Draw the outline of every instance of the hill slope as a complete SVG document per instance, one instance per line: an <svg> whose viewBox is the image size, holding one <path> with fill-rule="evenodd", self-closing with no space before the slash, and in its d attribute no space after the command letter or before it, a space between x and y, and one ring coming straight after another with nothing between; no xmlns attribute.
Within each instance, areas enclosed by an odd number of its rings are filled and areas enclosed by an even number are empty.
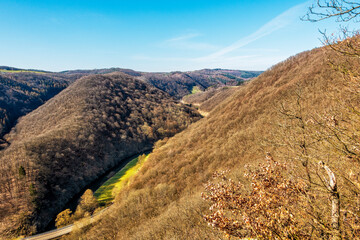
<svg viewBox="0 0 360 240"><path fill-rule="evenodd" d="M247 71L237 70L215 69L206 69L194 71L180 72L179 71L166 73L159 72L154 73L148 72L141 72L128 69L116 68L110 68L108 69L82 70L63 71L62 74L99 74L115 72L122 72L149 83L162 90L179 99L191 93L194 87L204 90L210 87L233 86L238 85L245 81L260 75L263 71Z"/></svg>
<svg viewBox="0 0 360 240"><path fill-rule="evenodd" d="M209 70L211 69L188 72L158 73L150 73L140 72L129 69L116 68L87 70L80 70L66 71L57 73L38 70L31 70L0 66L0 148L6 147L7 143L2 138L15 124L18 118L32 111L57 94L71 83L83 76L95 74L103 74L117 72L122 72L151 84L168 93L178 99L192 92L194 87L204 90L211 86L216 88L226 85L236 85L260 74L262 72L250 71L226 70L221 69Z"/></svg>
<svg viewBox="0 0 360 240"><path fill-rule="evenodd" d="M336 104L335 98L351 99L344 91L344 81L341 74L330 65L327 59L331 59L336 64L341 64L345 61L344 57L337 55L326 47L299 54L277 65L246 85L240 87L233 95L228 98L207 117L193 124L184 131L169 139L165 145L160 146L155 149L144 166L132 181L131 185L118 196L116 204L112 206L108 214L88 232L84 233L87 239L209 239L222 238L219 234L207 225L202 216L206 213L207 203L201 199L200 194L204 189L204 185L211 177L214 172L221 169L229 169L241 178L243 167L248 164L254 164L263 160L267 151L272 152L277 159L294 158L293 153L288 149L281 153L286 137L285 132L278 129L279 124L284 122L284 116L279 113L279 103L285 103L291 108L298 109L296 93L301 92L301 113L314 115L332 109ZM333 164L333 168L343 172L344 168L335 164L341 160L346 161L346 157L339 157L333 158L325 151L321 154L317 153L317 160L322 159ZM358 69L360 64L359 59L350 59L347 63L349 68ZM73 233L73 240L83 235L79 233ZM269 144L269 140L274 142L279 141L278 147L274 144ZM352 170L358 174L359 170L354 166ZM348 169L353 166L346 165Z"/></svg>
<svg viewBox="0 0 360 240"><path fill-rule="evenodd" d="M80 75L76 74L67 75L37 71L24 70L8 67L0 67L0 139L14 126L17 119L35 109L54 96L69 85L71 83L80 77Z"/></svg>
<svg viewBox="0 0 360 240"><path fill-rule="evenodd" d="M244 71L236 70L214 69L205 69L201 70L188 72L154 73L144 73L141 78L162 90L167 92L171 95L176 97L180 99L181 98L191 93L195 86L196 87L203 91L208 88L212 87L216 88L224 86L234 86L242 84L245 81L255 77L263 72L257 71Z"/></svg>
<svg viewBox="0 0 360 240"><path fill-rule="evenodd" d="M189 104L196 106L203 115L207 115L220 104L237 91L239 87L235 86L230 86L232 87L226 87L212 88L208 89L205 91L197 92L197 93L185 96L182 100L184 103Z"/></svg>
<svg viewBox="0 0 360 240"><path fill-rule="evenodd" d="M125 158L150 148L156 140L173 135L201 117L193 109L175 101L166 93L150 85L124 74L113 74L104 75L94 75L82 78L78 80L59 94L34 111L22 118L13 130L5 137L11 145L1 152L0 163L0 181L1 185L0 196L0 229L2 235L28 233L43 229L47 224L62 208L70 198L97 177Z"/></svg>

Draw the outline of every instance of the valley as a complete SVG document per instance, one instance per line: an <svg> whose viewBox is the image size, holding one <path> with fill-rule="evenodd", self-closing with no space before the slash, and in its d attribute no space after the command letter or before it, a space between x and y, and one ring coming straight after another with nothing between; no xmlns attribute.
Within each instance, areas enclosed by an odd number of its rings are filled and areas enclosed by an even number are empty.
<svg viewBox="0 0 360 240"><path fill-rule="evenodd" d="M138 171L137 164L138 158L144 154L150 153L150 151L146 151L145 153L137 154L128 158L122 160L119 164L108 170L104 174L100 176L82 189L70 199L59 213L64 210L69 209L74 213L79 203L84 192L89 189L93 191L94 195L98 201L100 207L102 207L110 205L115 195L112 193L115 186L112 186L118 183L124 184L124 180L121 179L125 174L130 175L134 174L134 171ZM55 223L55 216L45 229L45 231L50 231L56 228ZM128 177L125 179L128 180Z"/></svg>
<svg viewBox="0 0 360 240"><path fill-rule="evenodd" d="M193 88L204 89L210 86L214 89L223 85L238 85L261 72L254 72L223 70L206 70L184 73L179 72L169 73L143 73L125 69L82 70L57 73L8 67L1 67L2 90L3 98L0 106L3 112L2 129L2 149L0 158L2 162L3 182L7 182L7 186L0 195L4 201L0 208L0 216L5 220L13 214L21 214L20 219L13 222L13 231L25 234L34 230L30 226L22 225L23 218L35 223L39 230L52 228L56 214L62 209L70 208L73 212L81 195L88 188L96 190L110 174L126 163L128 157L150 148L156 139L171 136L184 126L177 114L184 110L189 116L189 122L200 118L192 109L174 101L191 92ZM69 170L78 172L85 168L79 166L73 169L72 159L85 157L79 152L86 150L89 159L94 160L108 158L112 148L117 152L105 166L94 165L98 172L91 173L85 178L75 172L70 174ZM142 82L148 82L165 90L171 90L169 96L154 89L145 94L145 98L154 93L157 99L148 107L132 105L126 109L120 103L132 104L143 96L135 95L145 87ZM114 84L109 79L121 76L121 72L136 78L134 86L129 82L121 86L133 88L132 92L125 93L123 89L115 89L115 95L108 98L114 89ZM172 101L178 106L172 117L165 116L163 110L155 107L160 101L165 103L164 110ZM128 140L140 133L144 134L142 143L131 144ZM111 143L117 138L126 146L119 149ZM110 142L98 147L95 139L105 139ZM21 176L12 175L16 169L24 169ZM153 119L153 110L162 120ZM8 158L23 160L19 161L5 162ZM131 121L139 125L131 130ZM60 202L59 208L54 203L55 198ZM124 121L127 115L134 120ZM73 176L63 182L62 177ZM30 112L17 123L18 118ZM16 123L18 124L10 132L11 127ZM50 159L59 159L51 164ZM43 215L44 210L52 213ZM16 206L12 211L7 207ZM53 193L47 192L54 187ZM61 195L54 194L60 190ZM67 164L63 159L68 157ZM94 85L91 81L99 81ZM62 166L67 166L58 172ZM107 100L110 104L106 108ZM67 138L58 138L62 135ZM84 98L88 95L92 98ZM87 164L85 158L83 164Z"/></svg>
<svg viewBox="0 0 360 240"><path fill-rule="evenodd" d="M135 174L140 169L147 157L150 151L141 154L130 157L122 161L120 165L116 166L108 171L90 184L86 186L83 190L74 196L66 205L63 210L69 209L73 212L75 212L77 206L80 201L81 197L87 189L93 190L95 198L99 201L99 205L103 207L108 206L90 217L92 222L97 220L103 212L107 210L112 201L114 196L119 190L114 192L114 188L119 187L119 184L123 185L128 184L129 178ZM78 220L75 224L73 223L59 229L56 229L55 224L55 218L47 227L45 233L39 233L33 236L24 238L29 240L34 239L51 239L56 238L62 236L71 232L76 224L76 226L81 225L84 220L82 219ZM86 222L84 227L86 226Z"/></svg>
<svg viewBox="0 0 360 240"><path fill-rule="evenodd" d="M246 171L248 163L253 166L261 163L271 152L271 159L287 163L299 172L295 176L300 179L305 179L304 163L295 160L304 158L299 142L309 142L319 134L328 134L322 114L341 114L354 118L341 105L358 102L357 93L348 88L341 74L331 67L325 59L333 59L332 64L342 64L344 57L326 47L301 53L278 64L251 81L205 86L183 83L178 78L180 73L170 73L176 76L173 81L189 87L187 94L165 92L128 69L133 76L120 72L80 72L62 74L80 74L59 93L28 114L22 117L4 138L8 143L0 153L1 169L0 182L5 183L1 195L0 215L4 223L0 229L4 236L31 235L53 229L56 215L68 208L74 213L68 216L80 221L95 213L96 219L84 228L78 228L63 236L64 239L97 239L104 237L116 236L122 239L166 239L176 237L180 231L185 239L221 238L222 233L211 227L203 219L209 212L209 203L202 199L204 188L219 169L230 173L233 178L246 184L246 179L240 173ZM356 163L348 164L349 155L357 152L331 150L337 143L336 136L344 140L347 135L342 130L332 137L309 145L306 156L325 162L339 174L343 165L357 175ZM98 206L108 206L107 210L97 217L95 210L82 210L87 189L93 190ZM314 191L320 202L313 203L325 210L329 206L322 200L327 196ZM356 60L348 61L347 69L356 70L360 63ZM353 193L348 186L341 192L351 199ZM334 105L333 98L342 99L342 104ZM316 178L317 171L307 173L312 178ZM147 156L133 157L145 151ZM334 86L345 86L343 91ZM241 232L235 232L236 236L243 236ZM325 88L328 95L321 94ZM344 127L351 129L347 124L346 119ZM29 74L22 71L15 74ZM349 204L347 209L352 209L353 205ZM117 228L107 228L115 224ZM324 157L334 160L328 162ZM324 151L328 154L317 154Z"/></svg>
<svg viewBox="0 0 360 240"><path fill-rule="evenodd" d="M2 219L6 219L15 214L26 214L27 218L35 223L39 229L44 229L48 223L74 195L99 176L128 157L151 148L156 139L171 136L191 122L201 118L193 109L177 103L165 93L138 80L133 79L127 75L117 74L111 74L107 76L88 76L76 82L33 112L25 117L17 124L15 129L7 136L10 146L3 150L1 157L2 173L2 182L13 179L15 184L9 183L8 187L1 192L2 202L0 209ZM17 169L24 169L22 175L17 175ZM15 221L11 224L23 224ZM110 99L108 102L99 99ZM10 162L6 159L15 159ZM9 208L10 205L18 207Z"/></svg>
<svg viewBox="0 0 360 240"><path fill-rule="evenodd" d="M291 176L301 179L306 179L306 171L301 160L309 157L312 169L310 173L311 179L318 179L317 162L321 160L340 175L343 167L358 175L357 162L348 160L349 153L344 152L335 137L313 143L312 139L319 139L318 134L330 134L327 129L322 127L325 120L322 114L350 114L341 104L335 105L332 99L342 99L343 104L347 102L358 103L358 94L351 91L341 74L328 65L327 59L332 59L332 64L341 64L345 57L325 47L301 53L278 64L248 83L239 87L210 111L208 116L192 124L183 131L163 143L156 146L141 170L133 178L130 185L122 190L115 199L115 203L111 207L111 211L90 229L72 233L65 239L76 239L81 236L90 239L115 236L120 239L169 239L181 236L182 239L211 239L222 238L223 234L210 226L203 218L209 211L210 204L201 198L204 193L204 186L209 183L215 173L222 170L230 172L230 177L245 184L249 181L242 174L248 169L254 169L266 160L267 154L271 153L273 161L284 162L296 170ZM316 194L316 211L325 221L329 221L330 204L326 204L327 195L314 189L312 194ZM199 104L216 95L205 91L206 95L195 93L189 100ZM352 199L356 190L341 179L342 193ZM307 221L312 221L310 216L296 218L299 224L305 224L300 234L306 234ZM347 68L355 72L359 64L358 59L347 60ZM309 144L306 156L301 149L302 140ZM305 214L301 208L291 208L293 214ZM346 202L348 210L355 206ZM107 228L112 224L116 228ZM341 90L336 86L344 86ZM353 129L350 125L345 129ZM358 117L351 115L353 119ZM138 224L128 224L134 222Z"/></svg>
<svg viewBox="0 0 360 240"><path fill-rule="evenodd" d="M197 87L203 90L210 87L216 88L225 85L236 85L255 77L262 72L250 71L222 70L223 69L211 70L203 70L191 72L151 73L140 72L128 69L115 68L91 70L78 70L58 72L48 72L40 70L31 70L0 66L0 81L1 85L0 100L0 148L4 148L8 144L3 137L15 125L18 118L30 112L38 107L54 96L81 77L89 75L121 72L145 81L166 92L177 99L181 99L184 96L190 93L193 87Z"/></svg>
<svg viewBox="0 0 360 240"><path fill-rule="evenodd" d="M201 198L204 187L218 169L231 171L233 178L246 182L241 174L247 164L255 165L263 162L264 154L271 153L274 159L284 162L299 158L297 141L311 141L322 120L314 115L314 111L328 113L334 111L349 114L338 105L332 104L334 97L355 103L357 99L357 93L339 91L333 86L346 85L340 74L329 66L326 58L334 59L332 64L340 64L344 59L326 47L301 53L278 64L254 79L236 86L213 86L203 89L198 86L192 86L187 94L172 96L142 79L119 72L89 74L82 76L38 108L21 118L13 129L4 138L9 143L1 152L1 182L7 184L1 193L3 201L0 207L1 218L8 224L2 226L2 235L30 235L52 229L56 215L66 209L70 209L77 220L94 212L83 213L78 209L87 188L93 190L99 204L105 206L112 202L107 211L97 217L97 221L82 229L78 229L63 237L67 239L85 238L90 239L116 235L124 239L142 239L173 238L179 232L187 232L186 239L221 238L221 233L210 227L201 218L208 212L209 204ZM347 163L347 155L339 155L336 150L328 152L330 146L325 142L320 141L307 149L309 157L314 154L317 160L326 155L318 155L318 151L328 151L326 156L338 160L326 163L336 170L344 165L353 172L358 171ZM149 155L138 163L133 156L146 151ZM355 60L348 63L348 68L355 71L359 63ZM305 126L299 128L296 119L308 119ZM301 169L301 164L291 162L292 167ZM305 136L305 140L298 139L299 131ZM115 229L106 227L113 224L120 226ZM303 171L298 171L299 178L304 178ZM329 95L320 94L325 88ZM128 225L135 220L139 225ZM199 112L207 116L201 118ZM351 194L343 189L343 194Z"/></svg>
<svg viewBox="0 0 360 240"><path fill-rule="evenodd" d="M180 73L170 73L176 76L173 81L190 87L186 95L165 92L141 77L118 72L77 72L79 79L75 80L53 97L37 108L21 118L4 138L8 143L0 153L1 169L1 182L5 183L1 195L0 215L4 223L1 229L3 236L31 235L54 228L56 215L68 208L74 213L70 217L78 221L93 214L98 217L85 228L78 228L63 236L64 239L97 239L104 237L116 236L122 239L166 239L176 237L180 231L185 239L221 238L222 233L211 227L203 219L209 212L209 203L203 199L205 187L219 169L230 173L232 178L244 183L248 181L241 173L246 171L248 165L255 166L263 162L264 158L286 163L297 171L295 179L305 179L304 163L297 159L313 159L324 162L339 175L343 165L357 175L356 162L349 163L349 154L357 155L356 148L343 149L337 139L346 139L347 144L354 144L345 131L354 127L341 119L344 129L329 128L336 135L322 139L322 134L329 136L325 114L341 114L349 119L357 119L342 104L357 103L358 96L326 59L332 59L332 64L340 65L345 58L326 46L296 55L278 64L252 80L210 86L205 88L178 80ZM97 216L95 208L85 211L84 195L89 194L87 189L93 190L97 206L108 206L108 210ZM345 185L341 193L352 199L354 191L340 179L339 183ZM314 202L323 209L329 208L322 199L327 197L313 189L320 202ZM357 60L348 61L347 68L354 72L360 64ZM309 169L308 175L314 180L321 173ZM303 142L309 144L305 158L301 147ZM333 104L333 98L341 99L342 103L337 105ZM148 156L132 157L146 151ZM348 210L354 206L345 202ZM334 86L345 86L343 90ZM240 232L235 232L236 236L242 236ZM115 224L117 228L107 228ZM314 143L313 138L321 139ZM324 88L328 94L322 94ZM307 216L304 221L312 218Z"/></svg>
<svg viewBox="0 0 360 240"><path fill-rule="evenodd" d="M0 74L0 240L32 239L91 240L202 240L206 239L313 240L360 240L360 32L358 28L360 13L360 2L343 0L283 1L137 1L15 1L5 0L1 3Z"/></svg>

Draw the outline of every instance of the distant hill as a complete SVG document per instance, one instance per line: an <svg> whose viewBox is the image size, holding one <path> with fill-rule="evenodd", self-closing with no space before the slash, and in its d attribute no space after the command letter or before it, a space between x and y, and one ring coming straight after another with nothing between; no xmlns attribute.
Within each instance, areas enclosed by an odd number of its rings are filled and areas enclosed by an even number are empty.
<svg viewBox="0 0 360 240"><path fill-rule="evenodd" d="M188 72L155 73L145 73L141 78L157 87L162 90L167 92L171 95L176 97L180 99L181 98L191 93L194 87L196 87L203 91L208 88L212 87L216 88L224 86L234 86L242 84L243 82L255 77L261 74L263 72L249 71L228 70L216 69L213 70L209 69L205 69L203 70Z"/></svg>
<svg viewBox="0 0 360 240"><path fill-rule="evenodd" d="M135 77L143 81L147 82L168 93L175 98L180 99L184 96L190 94L195 87L204 90L210 87L217 88L217 87L238 85L247 80L260 74L260 72L231 70L213 69L215 70L207 69L189 72L155 73L138 72L130 69L115 68L103 69L62 71L58 73L42 71L43 70L23 69L4 66L0 66L0 149L7 145L2 137L14 126L18 118L32 111L57 94L71 83L83 76L95 74L103 74L117 72L122 72Z"/></svg>
<svg viewBox="0 0 360 240"><path fill-rule="evenodd" d="M6 66L0 66L0 72L30 72L45 73L47 72L50 73L47 71L32 69L24 69L12 67Z"/></svg>
<svg viewBox="0 0 360 240"><path fill-rule="evenodd" d="M72 82L79 78L81 76L76 74L67 75L52 73L47 73L40 71L23 70L9 67L0 67L0 139L13 127L17 119L35 109L46 101L54 96L69 85Z"/></svg>
<svg viewBox="0 0 360 240"><path fill-rule="evenodd" d="M252 78L256 77L262 73L262 71L246 71L238 70L216 69L206 69L194 71L182 72L179 71L166 73L160 72L151 73L147 72L140 72L128 69L116 68L111 68L107 69L79 70L64 71L63 74L99 74L115 72L122 72L138 78L139 79L147 82L179 99L191 93L194 87L198 87L199 89L204 90L210 87L233 86L239 85L243 82Z"/></svg>
<svg viewBox="0 0 360 240"><path fill-rule="evenodd" d="M169 137L182 130L193 122L199 120L200 116L195 110L176 101L166 93L149 84L122 73L114 73L103 75L90 75L77 80L64 90L41 106L20 119L18 123L4 139L9 142L9 146L0 152L0 220L0 236L32 232L43 229L49 222L76 193L111 167L119 163L122 159L151 148L158 139Z"/></svg>
<svg viewBox="0 0 360 240"><path fill-rule="evenodd" d="M346 107L339 108L338 103L339 99L358 107L358 91L355 96L348 93L343 77L333 66L340 65L358 71L360 63L358 58L347 59L335 53L330 48L324 47L299 54L276 65L247 84L239 87L233 94L216 107L209 115L168 140L153 151L144 166L132 180L132 184L117 196L116 201L107 214L89 230L68 238L103 239L218 239L225 237L212 229L202 218L210 205L200 198L205 185L216 171L229 169L236 179L243 179L243 167L250 164L255 167L264 160L266 151L271 152L276 160L284 160L295 161L298 157L293 150L300 148L302 139L320 131L317 124L309 120L306 124L314 124L316 130L307 130L304 137L305 126L296 127L303 115L306 120L337 108L338 114L334 117L346 119ZM312 138L307 150L312 152L316 164L321 159L330 165L339 176L353 173L359 177L359 168L351 158L328 148L315 148L316 141ZM289 116L281 114L281 104L290 109ZM330 213L331 204L323 205L322 213ZM342 129L350 136L354 133L350 130ZM288 148L287 141L293 144L294 149ZM199 100L199 104L205 101L207 96ZM291 115L292 111L297 111L296 115ZM339 151L344 147L339 144ZM290 135L292 131L298 134ZM295 143L299 139L299 146ZM342 188L342 193L347 190Z"/></svg>
<svg viewBox="0 0 360 240"><path fill-rule="evenodd" d="M98 69L84 70L78 69L80 70L70 70L59 72L62 74L68 75L77 74L85 75L96 74L104 74L116 72L120 72L125 73L131 76L141 76L141 73L130 69L118 68L106 68L104 69Z"/></svg>
<svg viewBox="0 0 360 240"><path fill-rule="evenodd" d="M204 115L208 115L210 111L211 111L219 105L225 100L238 90L239 86L229 86L231 87L224 86L226 87L213 88L209 88L205 91L201 91L194 94L186 95L188 96L183 97L182 101L186 104L190 104L196 106L199 111Z"/></svg>

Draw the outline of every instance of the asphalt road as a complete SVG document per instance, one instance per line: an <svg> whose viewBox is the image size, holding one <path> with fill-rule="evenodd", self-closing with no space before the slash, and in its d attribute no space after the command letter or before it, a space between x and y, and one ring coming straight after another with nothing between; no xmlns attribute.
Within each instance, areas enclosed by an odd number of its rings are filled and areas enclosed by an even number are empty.
<svg viewBox="0 0 360 240"><path fill-rule="evenodd" d="M83 221L72 224L59 229L55 229L50 231L24 238L19 238L22 240L47 240L56 238L64 235L69 233L73 230L74 226L81 228L88 225L93 222L97 221L98 217L99 216L106 210L109 208L105 208L99 212L92 216L91 215L90 221ZM89 186L87 187L91 189L94 191L110 178L118 171L119 171L129 162L135 157L145 153L146 154L151 152L151 150L146 150L141 153L131 156L125 159L115 168L110 171L114 171L113 175L109 174L103 177L98 181L90 187ZM78 200L79 199L76 199L76 204Z"/></svg>
<svg viewBox="0 0 360 240"><path fill-rule="evenodd" d="M72 224L67 226L66 226L62 228L53 230L43 233L28 237L22 239L27 240L44 240L53 239L64 235L69 233L73 230L74 224Z"/></svg>
<svg viewBox="0 0 360 240"><path fill-rule="evenodd" d="M74 224L69 225L62 228L56 229L50 231L35 235L24 238L20 239L27 240L48 240L56 238L64 235L70 233L74 228L76 224L76 227L81 228L86 226L98 220L99 218L109 207L108 207L106 208L105 208L99 212L93 215L89 218L82 219L81 221Z"/></svg>

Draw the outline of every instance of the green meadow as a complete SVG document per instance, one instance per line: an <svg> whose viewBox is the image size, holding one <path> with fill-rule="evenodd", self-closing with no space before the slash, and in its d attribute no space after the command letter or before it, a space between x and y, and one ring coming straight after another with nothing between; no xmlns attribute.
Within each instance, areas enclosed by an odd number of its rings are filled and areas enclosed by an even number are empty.
<svg viewBox="0 0 360 240"><path fill-rule="evenodd" d="M192 89L191 94L195 94L199 92L203 92L202 91L198 86L194 86Z"/></svg>
<svg viewBox="0 0 360 240"><path fill-rule="evenodd" d="M143 154L143 155L137 157L133 159L112 177L108 180L99 188L95 191L94 195L101 204L105 204L111 202L119 191L125 186L129 183L129 179L139 171L139 170L147 159L148 155Z"/></svg>

